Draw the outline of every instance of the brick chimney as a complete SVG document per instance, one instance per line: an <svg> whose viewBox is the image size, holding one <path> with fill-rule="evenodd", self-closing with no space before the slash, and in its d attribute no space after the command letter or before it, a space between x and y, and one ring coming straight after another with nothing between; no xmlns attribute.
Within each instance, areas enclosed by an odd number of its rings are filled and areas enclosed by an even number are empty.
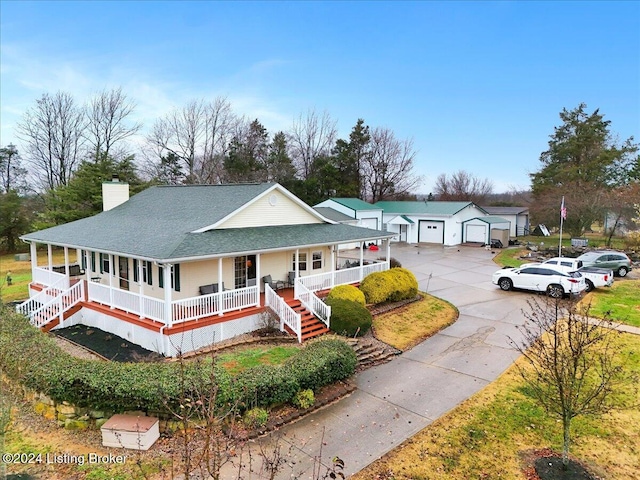
<svg viewBox="0 0 640 480"><path fill-rule="evenodd" d="M102 183L103 211L107 211L116 207L129 199L129 184L124 182L120 182L118 175L114 174L111 181Z"/></svg>

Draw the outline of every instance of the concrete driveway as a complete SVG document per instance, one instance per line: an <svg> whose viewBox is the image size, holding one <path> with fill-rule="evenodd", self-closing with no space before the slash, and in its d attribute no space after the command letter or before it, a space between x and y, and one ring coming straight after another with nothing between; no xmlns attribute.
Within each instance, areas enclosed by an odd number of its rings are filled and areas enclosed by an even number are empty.
<svg viewBox="0 0 640 480"><path fill-rule="evenodd" d="M282 454L286 461L276 479L315 479L319 464L329 465L336 455L345 461L345 475L357 472L419 431L497 378L519 355L510 345L509 338L520 339L517 326L524 323L522 312L530 295L520 292L503 292L491 283L491 275L498 267L492 262L493 254L481 247L451 247L393 244L391 255L416 274L420 289L454 304L460 311L459 319L454 324L388 363L366 370L356 376L357 390L351 395L261 440L266 446L279 442ZM253 452L253 473L242 478L259 478L260 460Z"/></svg>

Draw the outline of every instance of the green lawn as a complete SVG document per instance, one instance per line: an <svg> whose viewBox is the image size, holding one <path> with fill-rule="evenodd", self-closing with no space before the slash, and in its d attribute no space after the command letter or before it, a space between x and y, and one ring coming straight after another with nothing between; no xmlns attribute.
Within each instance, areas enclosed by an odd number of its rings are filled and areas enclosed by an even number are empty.
<svg viewBox="0 0 640 480"><path fill-rule="evenodd" d="M611 288L602 288L596 289L588 296L583 301L591 302L591 306L590 315L602 318L608 316L612 321L634 326L640 327L640 280L621 280L617 279L614 283Z"/></svg>
<svg viewBox="0 0 640 480"><path fill-rule="evenodd" d="M260 347L244 349L233 353L221 354L217 357L217 362L223 366L230 374L236 375L244 370L260 365L274 365L283 363L285 360L299 352L299 346L277 346L275 347Z"/></svg>

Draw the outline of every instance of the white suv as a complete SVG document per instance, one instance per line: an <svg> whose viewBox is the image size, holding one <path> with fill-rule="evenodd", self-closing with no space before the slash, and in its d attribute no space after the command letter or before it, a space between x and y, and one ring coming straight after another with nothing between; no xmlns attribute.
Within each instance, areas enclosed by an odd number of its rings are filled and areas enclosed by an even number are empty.
<svg viewBox="0 0 640 480"><path fill-rule="evenodd" d="M579 272L563 272L555 269L551 266L540 265L526 265L519 268L504 268L494 273L492 279L493 284L497 285L503 290L507 291L515 288L540 292L545 292L550 296L554 298L561 298L566 294L580 294L585 291L586 287L585 280Z"/></svg>

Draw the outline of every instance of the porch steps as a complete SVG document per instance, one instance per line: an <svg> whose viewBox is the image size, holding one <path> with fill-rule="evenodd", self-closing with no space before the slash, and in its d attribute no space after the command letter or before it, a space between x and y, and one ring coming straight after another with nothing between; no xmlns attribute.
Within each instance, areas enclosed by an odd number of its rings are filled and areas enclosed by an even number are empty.
<svg viewBox="0 0 640 480"><path fill-rule="evenodd" d="M352 339L347 340L354 350L358 359L358 370L362 370L373 366L388 362L401 353L402 352L374 339L360 338Z"/></svg>
<svg viewBox="0 0 640 480"><path fill-rule="evenodd" d="M329 330L324 323L303 306L299 300L293 299L286 300L287 304L295 311L301 315L301 326L302 340L303 342L312 338L328 333Z"/></svg>
<svg viewBox="0 0 640 480"><path fill-rule="evenodd" d="M65 310L63 314L64 321L82 309L82 302L81 302ZM56 317L41 327L42 332L49 332L60 323L58 315Z"/></svg>

